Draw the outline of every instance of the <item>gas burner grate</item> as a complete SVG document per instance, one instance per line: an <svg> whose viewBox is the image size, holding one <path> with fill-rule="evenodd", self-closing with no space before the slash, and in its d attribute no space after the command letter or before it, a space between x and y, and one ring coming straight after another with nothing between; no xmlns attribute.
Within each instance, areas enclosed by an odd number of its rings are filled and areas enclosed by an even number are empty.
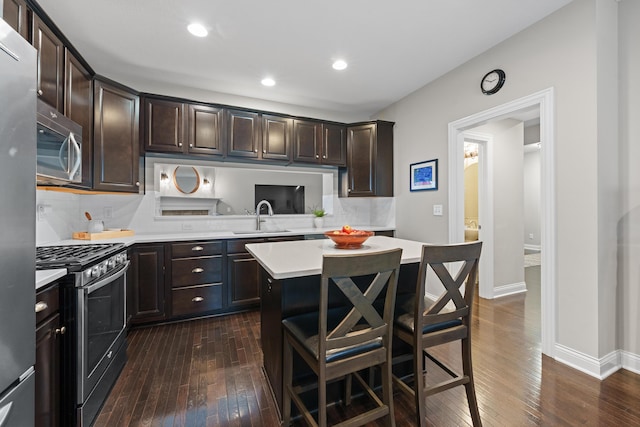
<svg viewBox="0 0 640 427"><path fill-rule="evenodd" d="M108 244L93 244L60 246L45 246L36 248L36 265L38 269L65 268L82 267L95 260L110 254L125 246L121 243L110 243Z"/></svg>

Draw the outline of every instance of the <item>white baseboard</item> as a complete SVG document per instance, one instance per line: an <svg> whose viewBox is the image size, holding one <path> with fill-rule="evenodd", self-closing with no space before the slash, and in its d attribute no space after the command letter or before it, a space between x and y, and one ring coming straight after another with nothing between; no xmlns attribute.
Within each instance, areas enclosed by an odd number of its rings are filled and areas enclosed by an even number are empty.
<svg viewBox="0 0 640 427"><path fill-rule="evenodd" d="M541 245L525 244L524 247L525 250L541 251Z"/></svg>
<svg viewBox="0 0 640 427"><path fill-rule="evenodd" d="M526 284L525 282L520 282L516 283L510 284L494 287L494 298L497 298L515 294L522 293L527 291Z"/></svg>
<svg viewBox="0 0 640 427"><path fill-rule="evenodd" d="M623 368L640 375L640 355L634 354L623 350L619 350L620 354L621 362Z"/></svg>
<svg viewBox="0 0 640 427"><path fill-rule="evenodd" d="M556 344L555 348L556 352L555 357L556 360L594 377L602 380L622 368L623 368L640 375L640 356L623 350L616 350L599 359L593 357L559 344Z"/></svg>

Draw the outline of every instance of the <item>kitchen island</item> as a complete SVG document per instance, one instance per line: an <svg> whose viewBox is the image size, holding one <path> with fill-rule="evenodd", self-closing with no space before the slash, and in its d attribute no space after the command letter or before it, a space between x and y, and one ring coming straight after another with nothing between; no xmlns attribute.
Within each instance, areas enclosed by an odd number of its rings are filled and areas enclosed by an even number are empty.
<svg viewBox="0 0 640 427"><path fill-rule="evenodd" d="M373 236L364 243L361 249L349 250L336 249L334 243L329 239L247 244L246 249L261 265L261 339L263 354L263 367L275 398L278 410L282 413L282 381L283 363L282 359L283 337L281 323L284 318L318 309L320 278L322 267L322 257L326 254L355 254L375 252L396 248L403 248L398 286L398 293L413 293L423 243L383 236ZM302 363L294 363L294 377L304 374ZM330 304L339 304L341 296L337 293L330 293Z"/></svg>

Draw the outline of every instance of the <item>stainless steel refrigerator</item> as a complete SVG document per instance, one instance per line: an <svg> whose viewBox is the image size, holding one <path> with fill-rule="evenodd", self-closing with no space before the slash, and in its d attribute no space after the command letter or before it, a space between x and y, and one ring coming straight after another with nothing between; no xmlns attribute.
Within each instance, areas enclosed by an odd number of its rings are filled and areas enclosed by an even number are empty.
<svg viewBox="0 0 640 427"><path fill-rule="evenodd" d="M35 225L36 125L36 51L7 24L0 18L0 427L34 426L35 300Z"/></svg>

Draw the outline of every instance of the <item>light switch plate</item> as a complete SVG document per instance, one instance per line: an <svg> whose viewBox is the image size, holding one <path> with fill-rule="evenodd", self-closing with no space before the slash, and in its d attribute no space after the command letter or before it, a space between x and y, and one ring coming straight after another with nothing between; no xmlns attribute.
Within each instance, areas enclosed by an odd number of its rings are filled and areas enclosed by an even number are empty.
<svg viewBox="0 0 640 427"><path fill-rule="evenodd" d="M442 216L443 214L443 206L441 205L433 205L433 215L436 216Z"/></svg>

